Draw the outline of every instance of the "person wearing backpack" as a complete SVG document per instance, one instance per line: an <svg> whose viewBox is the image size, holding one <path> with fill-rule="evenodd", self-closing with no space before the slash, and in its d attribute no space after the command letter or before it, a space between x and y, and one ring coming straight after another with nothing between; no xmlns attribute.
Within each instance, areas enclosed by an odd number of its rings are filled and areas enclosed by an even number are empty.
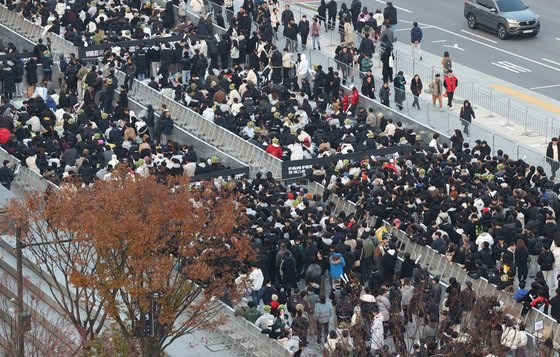
<svg viewBox="0 0 560 357"><path fill-rule="evenodd" d="M539 265L546 283L549 287L553 285L553 269L555 261L554 254L550 250L550 243L545 243L543 247L543 251L539 255L537 261Z"/></svg>

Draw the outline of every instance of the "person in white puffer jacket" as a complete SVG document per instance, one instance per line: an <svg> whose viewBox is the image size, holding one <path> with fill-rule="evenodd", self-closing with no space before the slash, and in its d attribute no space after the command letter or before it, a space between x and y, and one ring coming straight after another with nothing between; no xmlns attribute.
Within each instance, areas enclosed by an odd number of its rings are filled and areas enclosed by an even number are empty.
<svg viewBox="0 0 560 357"><path fill-rule="evenodd" d="M556 238L553 242L550 249L554 256L555 261L554 262L553 267L552 284L549 288L553 291L557 288L558 288L558 280L557 278L560 273L560 239Z"/></svg>

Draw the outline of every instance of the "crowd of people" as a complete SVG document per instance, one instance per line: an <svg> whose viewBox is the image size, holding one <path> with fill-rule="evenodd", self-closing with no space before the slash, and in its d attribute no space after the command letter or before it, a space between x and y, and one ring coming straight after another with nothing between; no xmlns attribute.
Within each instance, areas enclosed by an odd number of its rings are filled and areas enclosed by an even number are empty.
<svg viewBox="0 0 560 357"><path fill-rule="evenodd" d="M61 79L58 87L43 73L42 83L37 85L38 71L35 58L31 57L25 65L26 85L21 92L15 93L15 98L22 97L20 106L16 106L7 95L2 96L0 131L0 143L7 152L20 160L26 166L56 184L78 178L88 185L95 179L108 179L118 164L125 163L130 171L144 175L153 174L158 176L173 175L195 176L223 171L229 169L215 156L207 158L198 156L193 146L171 140L174 128L172 115L165 107L157 108L147 105L147 111L138 114L129 109L126 84L119 84L114 71L109 65L99 68L87 66L74 57L60 60ZM2 76L5 95L9 81L22 59L18 58L15 63L8 60L2 64ZM32 52L43 53L51 51L40 42ZM14 176L1 181L8 188ZM77 86L78 80L83 90L78 95Z"/></svg>
<svg viewBox="0 0 560 357"><path fill-rule="evenodd" d="M258 253L257 260L241 268L236 288L245 296L235 307L236 314L254 323L262 332L282 343L297 356L339 356L402 355L408 353L418 356L444 355L462 349L477 355L503 355L511 352L515 356L529 356L532 352L526 351L527 341L523 326L508 318L507 313L500 310L498 301L484 297L477 297L469 280L463 286L451 277L447 286L442 286L438 277L433 277L407 254L398 254L402 244L382 226L368 224L366 211L354 214L336 213L334 205L325 203L326 197L309 194L305 187L295 185L284 186L269 175L262 176L258 174L255 179L244 179L237 185L243 195L249 219L247 226ZM537 348L546 356L552 356L551 340L543 341ZM539 295L541 281L537 278L530 289L525 295ZM407 225L404 217L402 223L396 217L394 224L404 229ZM370 171L384 171L373 163Z"/></svg>
<svg viewBox="0 0 560 357"><path fill-rule="evenodd" d="M5 5L78 46L185 35L180 41L111 48L95 66L73 56L54 59L49 44L40 40L29 57L21 55L13 45L0 43L0 51L8 54L0 72L4 92L0 110L0 145L22 163L57 184L76 177L89 184L95 179L108 179L119 164L140 175L195 175L227 169L215 158L198 158L194 147L172 141L173 117L165 107L135 113L128 108L128 92L140 81L186 105L207 119L250 141L282 160L297 160L397 145L415 145L419 139L413 130L360 105L360 93L389 106L391 81L399 110L407 84L417 98L425 86L416 76L409 85L400 72L393 79L392 50L397 23L397 10L389 1L384 11L370 12L356 0L338 11L336 1L321 2L316 18L296 22L288 5L280 15L279 3L246 1L237 13L226 12L226 24L218 2L212 17L205 14L203 1L193 1L187 6L203 16L196 22L185 20L187 3L180 0L177 24L172 1L163 8L138 1L59 2L9 2ZM411 349L420 357L465 347L476 334L472 321L497 313L492 305L476 310L476 298L468 281L463 287L453 280L444 293L439 281L405 254L399 263L399 242L377 225L366 224L372 216L391 222L409 235L414 243L430 246L456 264L461 264L472 278L485 277L499 288L512 291L527 311L534 306L560 320L559 276L560 272L560 234L557 222L559 185L550 180L541 167L533 167L498 150L495 155L484 140L470 148L457 129L449 145L440 143L437 133L430 142L433 151L415 151L389 160L366 156L361 160L339 160L325 167L314 166L307 177L326 186L324 197L310 195L303 186L284 186L269 174L235 182L247 207L248 229L258 252L258 260L241 268L238 287L247 297L237 311L268 335L285 342L297 355L309 356L316 345L332 356L402 353ZM335 53L339 68L312 66L305 54L296 55L299 43L306 47L308 35L320 49L320 32L335 30L337 14L342 43ZM515 352L522 357L525 345L523 327L501 318L489 326L493 339L484 345L487 351ZM429 83L435 108L445 89L450 108L457 83L449 62L442 62L447 77ZM335 207L324 200L333 193L357 204L357 214L335 213ZM378 93L370 69L377 46L383 66L383 84ZM357 65L363 86L345 92L341 85L355 74L348 69ZM414 56L419 55L422 36L415 25L411 34ZM278 27L290 41L284 49L275 47ZM465 102L461 116L475 118L471 106ZM214 37L214 22L227 32ZM26 97L19 109L11 101L17 97ZM54 84L55 62L60 70L60 80ZM117 70L125 73L124 83L117 81ZM234 6L225 1L226 11Z"/></svg>

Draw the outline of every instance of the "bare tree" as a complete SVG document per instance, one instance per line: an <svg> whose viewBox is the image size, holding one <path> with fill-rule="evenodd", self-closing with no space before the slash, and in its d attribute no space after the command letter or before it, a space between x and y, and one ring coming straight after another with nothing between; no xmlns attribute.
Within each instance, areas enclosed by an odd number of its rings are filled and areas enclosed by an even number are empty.
<svg viewBox="0 0 560 357"><path fill-rule="evenodd" d="M25 332L25 355L34 357L55 356L74 356L81 348L81 339L76 337L75 329L72 323L64 316L56 312L53 307L48 307L42 300L44 296L40 293L32 293L28 282L24 281L24 297L25 310L30 313L30 330ZM3 356L15 356L17 352L17 345L13 342L17 340L18 331L17 320L17 308L16 295L12 292L16 291L16 281L5 272L0 277L0 349L4 351Z"/></svg>

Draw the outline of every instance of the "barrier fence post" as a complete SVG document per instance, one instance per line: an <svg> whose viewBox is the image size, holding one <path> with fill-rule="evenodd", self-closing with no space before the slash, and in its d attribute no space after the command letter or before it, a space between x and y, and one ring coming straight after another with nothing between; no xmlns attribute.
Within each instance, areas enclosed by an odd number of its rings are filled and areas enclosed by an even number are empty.
<svg viewBox="0 0 560 357"><path fill-rule="evenodd" d="M526 105L525 116L524 129L524 133L521 135L529 136L529 134L527 129L528 119L528 108Z"/></svg>
<svg viewBox="0 0 560 357"><path fill-rule="evenodd" d="M492 102L493 94L493 89L490 89L490 98L488 108L490 112L488 116L485 117L488 118L493 118L494 116L492 110L492 106L493 100ZM474 86L474 83L473 84ZM509 121L509 118L508 119Z"/></svg>
<svg viewBox="0 0 560 357"><path fill-rule="evenodd" d="M512 124L510 124L510 113L511 109L510 100L508 97L507 109L507 113L506 120L507 120L505 125L503 125L503 127L512 126Z"/></svg>

